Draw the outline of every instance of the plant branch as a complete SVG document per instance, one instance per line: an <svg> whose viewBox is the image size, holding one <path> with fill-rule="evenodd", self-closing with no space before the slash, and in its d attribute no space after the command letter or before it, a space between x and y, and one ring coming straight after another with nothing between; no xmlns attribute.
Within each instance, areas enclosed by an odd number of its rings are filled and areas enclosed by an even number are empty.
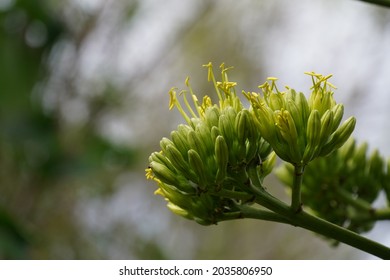
<svg viewBox="0 0 390 280"><path fill-rule="evenodd" d="M297 212L292 210L287 204L272 196L272 195L265 191L263 187L250 183L249 188L256 195L255 202L262 206L283 217L286 221L285 223L300 227L336 240L376 256L383 259L390 259L390 248L383 245L344 228L312 215L304 211Z"/></svg>
<svg viewBox="0 0 390 280"><path fill-rule="evenodd" d="M390 0L359 0L361 1L373 4L380 5L378 6L390 7Z"/></svg>
<svg viewBox="0 0 390 280"><path fill-rule="evenodd" d="M390 220L390 208L386 208L382 209L377 209L373 211L372 215L375 219L376 220Z"/></svg>
<svg viewBox="0 0 390 280"><path fill-rule="evenodd" d="M381 209L370 209L372 210L365 212L367 213L360 213L352 216L351 219L352 221L357 222L375 221L384 220L390 220L390 208L385 208Z"/></svg>
<svg viewBox="0 0 390 280"><path fill-rule="evenodd" d="M291 225L290 221L282 216L276 213L266 210L259 209L248 205L237 205L243 218L247 218L263 220L282 223L289 224Z"/></svg>
<svg viewBox="0 0 390 280"><path fill-rule="evenodd" d="M347 203L355 207L360 210L359 213L351 217L352 220L357 221L371 221L386 220L390 220L390 208L376 209L371 206L371 204L364 200L359 198L355 198L349 193L343 189L337 188L336 191L339 196Z"/></svg>
<svg viewBox="0 0 390 280"><path fill-rule="evenodd" d="M338 195L340 197L347 203L359 209L364 211L371 212L374 210L371 205L371 204L366 201L362 200L364 199L356 198L352 197L351 193L350 193L345 190L341 188L336 188L336 192Z"/></svg>
<svg viewBox="0 0 390 280"><path fill-rule="evenodd" d="M379 243L364 237L356 233L319 218L315 216L311 215L304 211L300 212L302 213L298 213L294 220L298 223L296 224L301 227L331 238L376 256L380 258L390 260L390 248L387 247Z"/></svg>
<svg viewBox="0 0 390 280"><path fill-rule="evenodd" d="M296 212L300 212L302 210L301 191L302 179L303 181L304 166L302 165L294 165L294 173L292 190L291 209Z"/></svg>

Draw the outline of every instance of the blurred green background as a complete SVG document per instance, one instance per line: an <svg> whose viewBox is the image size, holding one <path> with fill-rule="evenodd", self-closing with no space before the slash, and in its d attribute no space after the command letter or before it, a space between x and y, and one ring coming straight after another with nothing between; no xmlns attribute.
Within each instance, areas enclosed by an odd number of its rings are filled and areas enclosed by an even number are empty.
<svg viewBox="0 0 390 280"><path fill-rule="evenodd" d="M356 1L344 0L301 0L293 1L271 0L216 1L206 0L62 0L0 0L0 259L351 259L372 257L347 246L332 247L323 239L309 232L288 226L249 220L227 222L214 226L204 227L174 215L166 209L164 200L152 194L157 187L143 176L149 154L159 148L159 140L170 133L181 121L177 111L168 111L168 91L173 85L183 88L186 76L191 76L192 85L199 95L207 94L212 88L207 82L206 70L200 66L211 61L216 65L223 62L235 68L231 73L231 79L237 81L239 90L255 91L268 75L279 77L280 83L307 92L311 82L303 71L314 71L324 74L334 73L333 83L337 86L336 100L346 105L345 117L354 114L359 121L354 135L359 141L368 140L371 148L376 146L387 158L390 154L389 140L390 36L390 10ZM389 224L381 223L369 234L371 238L390 246ZM285 197L284 191L273 177L267 182L272 193Z"/></svg>

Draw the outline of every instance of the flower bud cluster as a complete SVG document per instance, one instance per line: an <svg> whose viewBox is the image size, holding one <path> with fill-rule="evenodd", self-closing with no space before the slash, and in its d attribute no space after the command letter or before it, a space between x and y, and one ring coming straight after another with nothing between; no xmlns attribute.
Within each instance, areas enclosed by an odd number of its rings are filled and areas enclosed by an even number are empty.
<svg viewBox="0 0 390 280"><path fill-rule="evenodd" d="M233 211L234 205L239 200L234 197L225 198L219 195L222 190L233 191L242 191L236 187L248 180L246 168L249 163L257 164L261 178L271 172L275 159L275 155L271 154L271 147L261 136L254 119L248 109L245 109L234 91L236 83L228 81L227 70L222 64L222 82L217 82L214 77L211 64L209 64L209 79L213 81L219 100L219 105L213 104L208 96L205 96L201 105L191 87L188 78L186 81L195 109L191 106L186 97L186 92L181 92L186 111L180 103L175 89L170 90L170 108L177 107L188 124L180 124L176 130L171 132L170 139L164 137L160 142L161 151L152 153L149 159L149 167L147 171L147 177L156 181L160 187L155 193L162 195L168 202L168 208L177 214L206 225L218 222L220 216L225 213Z"/></svg>
<svg viewBox="0 0 390 280"><path fill-rule="evenodd" d="M280 170L282 180L291 180L295 175L295 191L292 196L292 207L300 206L300 189L297 171L303 172L304 167L311 161L319 157L330 155L347 141L355 126L356 120L352 116L341 124L344 111L343 105L336 103L333 97L333 85L328 82L330 77L308 72L312 79L313 84L309 100L302 93L286 87L286 91L280 92L276 85L276 78L269 78L267 82L260 86L263 94L242 92L251 103L248 109L244 107L235 90L237 83L229 81L227 72L230 68L221 65L221 82L215 79L212 63L205 65L208 69L208 79L213 82L218 101L215 105L209 96L204 96L201 103L193 91L188 78L185 83L189 90L177 93L175 88L171 88L169 108L177 108L186 122L172 132L169 138L163 138L160 142L161 151L152 153L149 159L149 166L146 170L146 178L155 180L160 188L155 193L162 195L168 202L168 208L177 214L206 225L234 217L239 217L242 204L250 203L258 193L252 188L255 186L263 191L262 180L272 171L277 156L294 165ZM302 196L307 195L317 197L313 185L328 178L326 174L338 177L334 172L361 172L363 182L373 176L362 176L383 168L383 163L378 161L378 156L373 156L367 170L351 162L347 165L342 164L350 153L359 158L360 149L355 151L354 143L352 148L348 146L330 157L334 164L318 160L317 172L305 179L306 188L302 189ZM366 190L363 185L357 192L354 181L345 191L355 197L359 197L366 204L371 203L378 193L377 188ZM323 201L317 205L310 206L321 215L328 215L326 210L335 203L339 203L329 192L330 205ZM328 213L340 224L344 224L347 217L342 208L335 207ZM355 158L359 162L367 159ZM317 196L320 200L326 196ZM310 198L310 203L317 200ZM187 98L189 92L191 103ZM339 184L346 179L340 179ZM312 168L309 164L308 171Z"/></svg>
<svg viewBox="0 0 390 280"><path fill-rule="evenodd" d="M258 120L257 124L261 134L271 145L273 149L280 158L295 165L304 166L316 157L328 155L342 146L347 140L353 131L355 126L356 120L352 116L340 125L344 111L343 105L335 102L332 89L334 87L328 80L331 76L324 76L312 72L306 73L312 77L313 84L311 94L308 101L302 92L297 93L294 89L286 87L286 91L279 91L276 84L276 78L268 78L268 81L259 87L262 91L262 96L257 93L244 92L244 94L251 103L253 113Z"/></svg>
<svg viewBox="0 0 390 280"><path fill-rule="evenodd" d="M375 149L369 156L367 152L368 146L366 142L358 146L354 140L350 139L344 146L326 158L318 158L310 163L306 168L301 189L303 203L320 217L331 222L350 229L351 230L360 233L368 231L374 226L375 220L372 215L374 210L371 205L377 199L380 192L383 188L388 189L390 185L390 170L385 161ZM277 169L276 174L281 181L287 186L291 186L294 170L292 165L285 164ZM388 191L387 193L388 201L390 207L390 196Z"/></svg>

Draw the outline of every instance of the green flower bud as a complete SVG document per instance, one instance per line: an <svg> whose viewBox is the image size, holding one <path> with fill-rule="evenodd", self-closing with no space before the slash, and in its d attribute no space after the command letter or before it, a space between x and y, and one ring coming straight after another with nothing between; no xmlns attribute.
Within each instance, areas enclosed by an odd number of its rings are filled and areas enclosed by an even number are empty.
<svg viewBox="0 0 390 280"><path fill-rule="evenodd" d="M228 106L230 107L226 107L223 111L223 112L228 118L230 123L234 126L237 115L237 114L236 110L232 107Z"/></svg>
<svg viewBox="0 0 390 280"><path fill-rule="evenodd" d="M200 135L194 131L191 131L188 133L187 140L191 148L192 149L198 153L201 157L202 158L206 158L207 156L207 149L205 144L200 137Z"/></svg>
<svg viewBox="0 0 390 280"><path fill-rule="evenodd" d="M306 134L307 144L303 157L303 162L306 163L310 162L318 151L318 146L320 142L321 138L321 122L320 118L319 113L317 110L313 110L310 114L307 125L307 129Z"/></svg>
<svg viewBox="0 0 390 280"><path fill-rule="evenodd" d="M164 136L160 142L160 146L163 152L167 151L166 150L166 147L169 145L174 145L174 143L169 139L165 137Z"/></svg>
<svg viewBox="0 0 390 280"><path fill-rule="evenodd" d="M265 103L260 103L262 104L252 104L256 116L258 121L257 123L260 131L260 133L268 142L272 142L277 139L276 138L276 128L275 126L276 122L274 118L274 113L271 108L265 105Z"/></svg>
<svg viewBox="0 0 390 280"><path fill-rule="evenodd" d="M368 143L364 142L357 148L353 158L354 158L354 162L360 162L365 161L366 155L368 148Z"/></svg>
<svg viewBox="0 0 390 280"><path fill-rule="evenodd" d="M199 139L203 145L203 149L204 149L206 153L205 152L206 157L211 157L214 151L214 143L212 140L210 129L204 122L200 122L196 128L196 132Z"/></svg>
<svg viewBox="0 0 390 280"><path fill-rule="evenodd" d="M210 129L214 126L218 126L219 122L219 119L220 113L217 107L215 106L206 108L205 119Z"/></svg>
<svg viewBox="0 0 390 280"><path fill-rule="evenodd" d="M250 141L255 141L257 133L254 129L254 125L251 122L252 117L249 111L243 108L237 115L235 121L235 125L236 137L232 147L233 148L233 152L236 156L238 163L247 162L247 153L246 149L247 149L246 143Z"/></svg>
<svg viewBox="0 0 390 280"><path fill-rule="evenodd" d="M169 184L173 186L175 186L179 185L180 182L179 181L177 178L177 174L176 174L165 165L160 163L156 161L152 161L150 164L150 167L157 178L167 184Z"/></svg>
<svg viewBox="0 0 390 280"><path fill-rule="evenodd" d="M250 129L250 119L251 117L249 111L248 111L244 109L237 114L235 122L235 127L237 132L237 136L238 142L242 145L243 145L251 132Z"/></svg>
<svg viewBox="0 0 390 280"><path fill-rule="evenodd" d="M273 152L272 152L265 161L260 164L258 168L259 170L260 177L263 179L264 178L269 174L271 173L275 165L276 161L276 154Z"/></svg>
<svg viewBox="0 0 390 280"><path fill-rule="evenodd" d="M188 162L184 159L182 155L178 150L177 148L172 145L168 145L166 150L167 156L172 164L174 165L176 169L180 172L187 178L194 182L198 179L196 175L190 168Z"/></svg>
<svg viewBox="0 0 390 280"><path fill-rule="evenodd" d="M356 143L355 139L351 138L340 148L339 152L341 157L347 159L351 158L353 154L355 151Z"/></svg>
<svg viewBox="0 0 390 280"><path fill-rule="evenodd" d="M374 150L370 157L369 156L368 163L367 174L369 174L369 179L371 180L367 180L370 187L370 188L366 194L364 194L366 199L370 202L373 202L377 197L378 192L382 191L383 185L383 177L386 177L385 173L384 162L378 151L379 150Z"/></svg>
<svg viewBox="0 0 390 280"><path fill-rule="evenodd" d="M258 143L258 151L261 161L264 161L272 151L272 148L270 144L262 138L261 138Z"/></svg>
<svg viewBox="0 0 390 280"><path fill-rule="evenodd" d="M188 152L189 164L191 168L195 173L199 179L194 182L200 185L198 186L202 189L206 187L208 185L205 173L206 171L205 167L201 158L199 154L195 150L191 149Z"/></svg>
<svg viewBox="0 0 390 280"><path fill-rule="evenodd" d="M303 123L304 128L306 129L305 122L305 120L307 120L310 114L309 106L306 98L302 92L299 92L296 96L295 102L297 106L298 110L301 114L301 118Z"/></svg>
<svg viewBox="0 0 390 280"><path fill-rule="evenodd" d="M215 158L217 166L216 182L219 184L220 183L224 180L227 174L227 166L229 159L229 154L228 147L223 137L219 135L216 139L215 144Z"/></svg>
<svg viewBox="0 0 390 280"><path fill-rule="evenodd" d="M289 146L285 147L288 148L288 152L290 160L294 163L298 163L303 159L301 154L302 150L298 145L298 134L295 125L294 121L289 111L285 110L277 115L277 120L276 124L279 129L279 131L285 142Z"/></svg>
<svg viewBox="0 0 390 280"><path fill-rule="evenodd" d="M333 113L333 121L332 132L336 130L339 126L341 122L344 112L344 106L341 104L337 104L331 109Z"/></svg>
<svg viewBox="0 0 390 280"><path fill-rule="evenodd" d="M327 141L329 134L330 136L333 132L333 113L331 110L327 110L323 115L321 118L321 123L320 140L320 144L322 145Z"/></svg>
<svg viewBox="0 0 390 280"><path fill-rule="evenodd" d="M304 137L305 131L305 127L302 114L299 110L297 105L292 99L288 99L286 105L286 109L290 114L293 120L295 128L296 128L298 139L298 145L300 146L304 146L305 141Z"/></svg>
<svg viewBox="0 0 390 280"><path fill-rule="evenodd" d="M215 143L216 139L220 134L221 136L221 133L218 127L214 126L211 128L211 132L210 135L211 133L212 142Z"/></svg>
<svg viewBox="0 0 390 280"><path fill-rule="evenodd" d="M190 147L186 139L187 139L187 135L183 135L179 132L178 131L174 131L171 133L171 137L172 141L177 149L183 157L185 159L187 159L187 152L190 148Z"/></svg>
<svg viewBox="0 0 390 280"><path fill-rule="evenodd" d="M247 126L247 139L244 144L245 148L245 162L249 163L257 154L260 155L260 158L264 156L268 156L272 149L268 143L262 138L260 137L260 133L256 124L257 120L251 115L249 111L246 111L248 121Z"/></svg>
<svg viewBox="0 0 390 280"><path fill-rule="evenodd" d="M253 141L247 141L245 144L245 148L246 148L245 152L246 156L245 157L245 161L248 163L257 155L259 150L259 144ZM268 153L269 155L269 152Z"/></svg>
<svg viewBox="0 0 390 280"><path fill-rule="evenodd" d="M173 173L176 173L176 169L175 167L165 155L162 154L164 153L158 152L153 152L149 158L149 163L156 162L165 166Z"/></svg>
<svg viewBox="0 0 390 280"><path fill-rule="evenodd" d="M211 196L200 193L192 195L186 195L179 192L172 186L159 182L160 187L155 193L163 196L168 202L167 207L174 213L188 219L193 219L202 224L203 225L208 225L216 223L215 216L217 205L217 201L214 200L217 198Z"/></svg>
<svg viewBox="0 0 390 280"><path fill-rule="evenodd" d="M352 133L354 129L356 124L356 119L353 117L351 117L345 121L334 133L330 135L330 139L322 148L320 154L320 156L325 156L329 154L342 146L348 139Z"/></svg>
<svg viewBox="0 0 390 280"><path fill-rule="evenodd" d="M219 129L226 142L229 145L227 146L232 146L233 141L235 137L234 134L234 126L233 128L234 122L232 123L227 115L223 114L220 116L219 123Z"/></svg>
<svg viewBox="0 0 390 280"><path fill-rule="evenodd" d="M298 135L294 120L291 115L289 111L285 110L278 115L277 123L276 123L279 128L282 135L286 140L288 142L290 142L297 145Z"/></svg>
<svg viewBox="0 0 390 280"><path fill-rule="evenodd" d="M193 128L188 125L187 125L182 124L178 125L177 131L181 134L180 135L186 138L189 132L193 130Z"/></svg>
<svg viewBox="0 0 390 280"><path fill-rule="evenodd" d="M189 125L190 125L193 130L195 130L195 129L197 126L201 121L199 118L191 118L190 121Z"/></svg>
<svg viewBox="0 0 390 280"><path fill-rule="evenodd" d="M384 161L380 155L378 151L379 150L374 150L369 160L370 164L368 173L377 178L383 176L384 170ZM379 188L382 186L378 186Z"/></svg>
<svg viewBox="0 0 390 280"><path fill-rule="evenodd" d="M175 204L171 203L173 202L168 202L167 207L170 210L174 213L178 215L188 219L192 219L193 217L188 211L180 207Z"/></svg>

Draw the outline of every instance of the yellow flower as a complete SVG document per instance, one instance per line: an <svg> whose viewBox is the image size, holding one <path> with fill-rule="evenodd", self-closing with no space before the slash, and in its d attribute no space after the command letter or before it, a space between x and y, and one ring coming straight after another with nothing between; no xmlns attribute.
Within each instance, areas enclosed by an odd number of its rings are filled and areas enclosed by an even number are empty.
<svg viewBox="0 0 390 280"><path fill-rule="evenodd" d="M262 136L270 143L272 147L279 157L295 165L305 165L317 156L325 156L342 146L351 134L355 126L356 120L352 117L339 126L344 112L342 104L337 104L333 97L335 86L328 81L333 75L324 76L313 72L305 72L312 77L311 93L308 101L302 93L297 93L289 87L286 87L287 91L279 91L276 84L277 78L273 77L269 77L266 82L259 87L262 91L262 97L255 93L243 93L251 103L253 114L257 119L258 126Z"/></svg>

